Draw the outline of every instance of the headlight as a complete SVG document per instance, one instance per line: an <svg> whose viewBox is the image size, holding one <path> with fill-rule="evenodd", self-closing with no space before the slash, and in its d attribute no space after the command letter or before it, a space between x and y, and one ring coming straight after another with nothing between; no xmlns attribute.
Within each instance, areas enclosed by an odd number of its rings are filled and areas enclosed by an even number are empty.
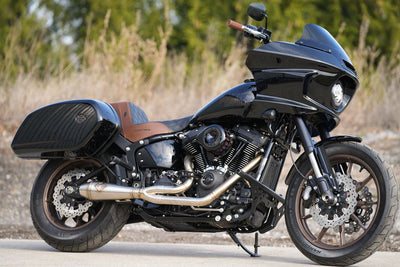
<svg viewBox="0 0 400 267"><path fill-rule="evenodd" d="M344 95L342 86L340 83L336 83L332 88L331 90L332 100L333 105L337 108L341 106L343 103L344 99Z"/></svg>

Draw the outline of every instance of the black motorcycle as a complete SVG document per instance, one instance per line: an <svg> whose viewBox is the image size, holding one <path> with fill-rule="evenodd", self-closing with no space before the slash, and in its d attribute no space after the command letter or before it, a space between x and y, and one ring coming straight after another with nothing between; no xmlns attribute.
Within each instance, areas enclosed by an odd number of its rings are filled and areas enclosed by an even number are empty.
<svg viewBox="0 0 400 267"><path fill-rule="evenodd" d="M12 143L13 150L20 158L48 159L36 179L31 195L31 213L34 225L40 235L48 244L61 251L90 251L106 244L127 224L145 221L154 226L170 231L203 232L227 232L237 244L252 256L257 256L258 234L272 230L284 214L290 238L302 253L317 263L331 265L350 265L365 259L380 247L392 228L398 206L398 187L393 173L376 152L361 144L361 138L350 136L331 136L330 132L338 125L340 113L347 107L358 86L357 74L350 60L342 48L328 32L320 26L308 24L304 27L302 38L295 43L271 42L265 7L260 4L250 4L247 15L258 21L266 20L265 27L244 26L229 19L228 26L244 32L246 37L258 39L263 45L249 52L246 64L255 77L225 92L192 116L174 120L149 122L144 112L137 105L127 102L109 104L94 100L72 100L43 107L29 114L19 128ZM275 192L286 156L302 152L284 180L288 186L286 197ZM255 252L248 250L237 237L237 233L255 233L256 237Z"/></svg>

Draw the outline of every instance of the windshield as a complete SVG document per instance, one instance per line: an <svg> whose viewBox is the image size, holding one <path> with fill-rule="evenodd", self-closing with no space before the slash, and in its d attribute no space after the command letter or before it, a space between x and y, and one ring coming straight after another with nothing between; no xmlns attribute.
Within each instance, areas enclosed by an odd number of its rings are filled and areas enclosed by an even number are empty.
<svg viewBox="0 0 400 267"><path fill-rule="evenodd" d="M305 46L317 49L334 55L342 60L346 61L351 64L351 62L349 58L343 49L340 45L332 36L328 31L321 27L317 25L313 24L306 24L303 29L302 37L296 42L296 44Z"/></svg>

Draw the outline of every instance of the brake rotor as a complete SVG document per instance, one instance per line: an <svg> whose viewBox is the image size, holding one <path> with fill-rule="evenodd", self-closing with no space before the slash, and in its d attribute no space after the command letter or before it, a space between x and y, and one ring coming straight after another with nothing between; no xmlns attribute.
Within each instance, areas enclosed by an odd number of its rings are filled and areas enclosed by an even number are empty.
<svg viewBox="0 0 400 267"><path fill-rule="evenodd" d="M356 185L354 180L343 174L337 174L337 181L339 185L340 189L338 194L336 195L337 201L335 205L331 206L327 204L318 198L310 207L310 213L314 221L324 228L333 228L343 224L347 221L349 221L350 217L354 212L357 204L357 200L358 194L356 190Z"/></svg>
<svg viewBox="0 0 400 267"><path fill-rule="evenodd" d="M81 216L88 211L88 210L93 204L93 202L87 200L79 201L70 197L65 195L65 191L72 179L78 180L82 177L89 173L89 171L81 169L75 169L69 171L62 176L57 182L56 186L54 187L53 200L52 202L55 207L56 211L60 214L61 217L72 218L79 216Z"/></svg>
<svg viewBox="0 0 400 267"><path fill-rule="evenodd" d="M357 206L355 210L355 215L359 218L363 225L367 225L367 224L371 219L371 215L373 212L373 208L370 206L361 207L363 206ZM360 224L352 220L350 220L348 227L345 228L346 234L351 234L355 232L357 232L361 229ZM372 202L372 194L369 190L369 188L365 186L361 191L359 197L359 199L363 200L363 199L368 202Z"/></svg>

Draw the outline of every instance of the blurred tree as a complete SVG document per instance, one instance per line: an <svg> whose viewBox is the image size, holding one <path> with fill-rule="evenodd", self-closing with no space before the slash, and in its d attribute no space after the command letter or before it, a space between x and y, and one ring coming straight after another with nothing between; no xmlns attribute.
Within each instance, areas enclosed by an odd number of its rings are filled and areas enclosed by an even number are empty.
<svg viewBox="0 0 400 267"><path fill-rule="evenodd" d="M59 35L64 35L71 36L76 43L81 47L86 37L87 38L94 38L98 37L103 29L107 28L110 32L119 33L123 24L130 25L135 22L135 11L139 1L125 0L114 1L112 0L104 0L100 1L92 0L38 0L41 7L43 7L52 13L50 29Z"/></svg>
<svg viewBox="0 0 400 267"><path fill-rule="evenodd" d="M26 20L27 11L28 7L29 0L13 1L15 0L0 0L0 52L3 59L4 57L4 50L6 42L6 39L11 30L15 25L19 23L21 24L21 20Z"/></svg>
<svg viewBox="0 0 400 267"><path fill-rule="evenodd" d="M30 12L31 0L21 0L17 1L11 0L0 0L0 75L3 81L10 77L14 77L19 73L27 72L33 69L41 76L51 73L55 68L61 66L58 64L67 57L65 53L59 53L63 48L54 45L52 41L50 32L45 28L46 21L35 13Z"/></svg>
<svg viewBox="0 0 400 267"><path fill-rule="evenodd" d="M292 41L300 37L301 29L306 23L314 23L320 25L328 30L333 36L338 37L338 42L349 48L357 47L359 43L360 29L363 21L369 20L368 33L365 40L367 46L376 46L383 54L390 55L399 44L400 38L400 3L396 0L361 0L357 1L349 0L337 0L333 1L317 0L268 0L268 6L278 5L280 9L280 17L271 12L269 13L273 19L271 25L272 30L284 31L286 36Z"/></svg>
<svg viewBox="0 0 400 267"><path fill-rule="evenodd" d="M225 26L227 19L233 19L245 24L250 23L259 26L263 23L255 22L248 18L246 12L247 7L251 0L222 1L208 0L121 0L117 1L109 0L0 0L0 51L4 58L4 46L6 42L6 37L11 27L17 24L21 24L21 40L27 40L23 35L29 31L38 32L47 38L48 43L56 44L58 40L71 40L68 44L76 52L82 51L86 38L93 39L100 38L105 28L109 38L112 34L118 35L124 25L128 26L134 24L143 38L152 38L160 42L160 30L166 31L166 27L172 26L173 31L167 43L171 51L184 51L193 58L199 56L205 51L209 51L218 55L223 58L229 51L233 42L242 38L241 34ZM346 47L353 48L359 44L359 33L361 22L369 20L369 27L365 42L367 46L374 46L388 56L395 48L400 39L400 10L398 0L337 0L333 1L317 0L269 0L265 2L269 19L269 28L273 31L272 40L282 39L288 41L294 41L300 37L303 25L307 23L315 23L324 27L339 39L337 40ZM28 6L33 3L39 3L39 9L46 10L48 16L44 22L34 16L27 14ZM40 31L45 23L49 25L48 32ZM62 42L58 41L59 47Z"/></svg>

